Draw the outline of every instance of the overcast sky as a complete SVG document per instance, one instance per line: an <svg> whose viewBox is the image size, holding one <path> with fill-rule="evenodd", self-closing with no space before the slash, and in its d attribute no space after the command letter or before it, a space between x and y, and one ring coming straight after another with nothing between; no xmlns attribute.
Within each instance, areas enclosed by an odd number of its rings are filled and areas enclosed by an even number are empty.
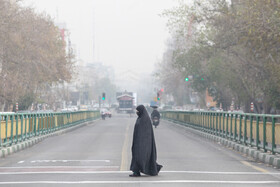
<svg viewBox="0 0 280 187"><path fill-rule="evenodd" d="M40 12L44 11L51 15L57 22L65 22L71 34L71 40L77 50L77 56L85 62L90 62L97 61L101 62L105 65L113 66L117 73L131 69L140 72L152 72L155 63L161 59L165 48L165 42L169 35L166 25L166 19L159 16L162 11L177 5L177 0L24 0L28 6L31 6ZM93 56L93 50L95 54Z"/></svg>

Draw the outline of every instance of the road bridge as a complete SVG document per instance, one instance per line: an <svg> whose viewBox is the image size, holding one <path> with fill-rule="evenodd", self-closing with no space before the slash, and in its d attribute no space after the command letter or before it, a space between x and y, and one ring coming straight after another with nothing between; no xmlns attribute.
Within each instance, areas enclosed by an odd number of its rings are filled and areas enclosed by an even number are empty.
<svg viewBox="0 0 280 187"><path fill-rule="evenodd" d="M146 176L135 178L127 177L130 173L129 168L131 157L131 147L134 123L135 124L136 116L130 117L124 113L105 120L95 120L75 129L57 136L52 136L45 139L41 142L29 148L0 159L0 186L7 186L89 186L168 186L259 186L280 186L280 171L261 162L257 162L243 154L223 145L218 142L212 141L194 132L187 127L168 121L162 120L160 126L154 130L157 148L158 159L158 163L162 164L163 168L159 175L154 177Z"/></svg>

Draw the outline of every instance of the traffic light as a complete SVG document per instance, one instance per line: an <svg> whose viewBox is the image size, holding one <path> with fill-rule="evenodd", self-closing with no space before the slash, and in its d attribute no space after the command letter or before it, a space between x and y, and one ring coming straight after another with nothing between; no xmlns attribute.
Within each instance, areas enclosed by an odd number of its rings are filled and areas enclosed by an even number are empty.
<svg viewBox="0 0 280 187"><path fill-rule="evenodd" d="M185 81L189 81L189 80L188 76L186 79L185 77Z"/></svg>
<svg viewBox="0 0 280 187"><path fill-rule="evenodd" d="M161 93L157 92L157 99L159 102L160 98L160 94Z"/></svg>
<svg viewBox="0 0 280 187"><path fill-rule="evenodd" d="M104 92L102 94L102 100L104 101L105 100L105 96L106 96Z"/></svg>

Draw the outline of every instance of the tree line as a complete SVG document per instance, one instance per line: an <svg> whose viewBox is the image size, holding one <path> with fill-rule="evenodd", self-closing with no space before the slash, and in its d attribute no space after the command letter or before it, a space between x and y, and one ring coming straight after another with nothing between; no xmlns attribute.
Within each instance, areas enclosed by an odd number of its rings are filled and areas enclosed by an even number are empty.
<svg viewBox="0 0 280 187"><path fill-rule="evenodd" d="M253 102L255 107L255 111L259 113L275 113L280 107L280 21L280 0L246 0L242 1L238 0L197 0L192 5L188 5L185 1L180 1L178 6L164 11L161 15L168 18L168 27L172 37L167 44L167 48L159 65L159 69L156 74L159 79L165 87L165 91L176 97L178 105L182 96L182 91L187 91L183 87L188 84L187 89L197 92L201 99L201 105L206 106L203 102L206 89L214 98L218 104L222 104L224 110L228 110L233 100L236 107L243 107L247 113L250 109L250 103ZM192 80L184 83L184 78L191 75Z"/></svg>
<svg viewBox="0 0 280 187"><path fill-rule="evenodd" d="M10 0L0 0L0 103L1 111L10 110L12 105L18 102L22 110L27 109L34 102L43 102L48 100L53 95L53 91L52 87L61 83L71 80L73 71L74 58L71 51L66 52L66 45L61 36L60 30L49 16L45 14L38 14L31 8L21 6L19 1L15 2L11 2Z"/></svg>

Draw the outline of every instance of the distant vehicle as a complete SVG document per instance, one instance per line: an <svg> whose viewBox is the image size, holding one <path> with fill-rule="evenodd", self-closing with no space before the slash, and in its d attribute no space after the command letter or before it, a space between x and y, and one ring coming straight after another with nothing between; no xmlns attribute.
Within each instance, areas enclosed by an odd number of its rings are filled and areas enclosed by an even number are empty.
<svg viewBox="0 0 280 187"><path fill-rule="evenodd" d="M162 107L162 110L172 110L172 106L166 105Z"/></svg>
<svg viewBox="0 0 280 187"><path fill-rule="evenodd" d="M78 107L76 106L69 106L61 110L61 112L73 112L78 111Z"/></svg>
<svg viewBox="0 0 280 187"><path fill-rule="evenodd" d="M104 117L104 120L106 116L107 117L111 118L112 117L112 113L107 109L104 108L100 110L100 113L103 120Z"/></svg>
<svg viewBox="0 0 280 187"><path fill-rule="evenodd" d="M15 114L15 112L0 112L0 115L6 115Z"/></svg>
<svg viewBox="0 0 280 187"><path fill-rule="evenodd" d="M117 99L119 103L119 108L118 106L117 110L119 113L123 112L131 114L132 113L134 113L135 105L135 101L136 93L130 92L117 92ZM135 96L135 97L133 96L134 94Z"/></svg>
<svg viewBox="0 0 280 187"><path fill-rule="evenodd" d="M210 106L209 111L211 111L221 112L224 111L216 107L211 107Z"/></svg>
<svg viewBox="0 0 280 187"><path fill-rule="evenodd" d="M74 111L78 111L78 107L76 106L70 106L70 108Z"/></svg>
<svg viewBox="0 0 280 187"><path fill-rule="evenodd" d="M62 111L60 112L74 112L68 108L64 108L60 110Z"/></svg>
<svg viewBox="0 0 280 187"><path fill-rule="evenodd" d="M88 110L88 106L86 105L80 105L80 111L87 111Z"/></svg>
<svg viewBox="0 0 280 187"><path fill-rule="evenodd" d="M229 110L228 113L244 113L244 111L242 110L232 110L234 111Z"/></svg>
<svg viewBox="0 0 280 187"><path fill-rule="evenodd" d="M175 110L179 111L183 110L183 107L179 106L173 106L173 110Z"/></svg>
<svg viewBox="0 0 280 187"><path fill-rule="evenodd" d="M105 114L107 115L105 116L111 118L112 117L112 113L109 111L108 110Z"/></svg>
<svg viewBox="0 0 280 187"><path fill-rule="evenodd" d="M198 112L199 111L206 111L203 109L193 109L192 111Z"/></svg>

